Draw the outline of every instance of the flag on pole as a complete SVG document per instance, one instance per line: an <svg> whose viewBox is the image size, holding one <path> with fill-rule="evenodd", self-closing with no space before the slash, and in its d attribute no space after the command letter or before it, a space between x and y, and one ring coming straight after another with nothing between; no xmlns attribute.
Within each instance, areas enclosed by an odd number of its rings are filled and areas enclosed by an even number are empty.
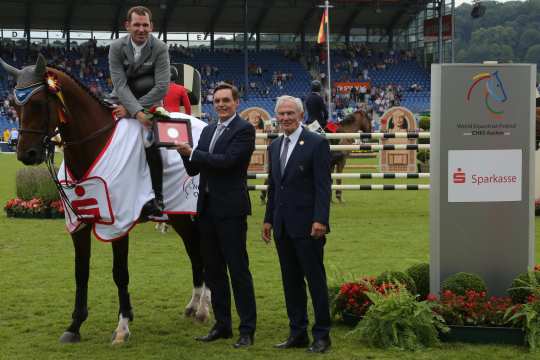
<svg viewBox="0 0 540 360"><path fill-rule="evenodd" d="M317 41L318 44L322 44L326 42L326 25L328 22L328 10L329 9L325 8L321 20Z"/></svg>

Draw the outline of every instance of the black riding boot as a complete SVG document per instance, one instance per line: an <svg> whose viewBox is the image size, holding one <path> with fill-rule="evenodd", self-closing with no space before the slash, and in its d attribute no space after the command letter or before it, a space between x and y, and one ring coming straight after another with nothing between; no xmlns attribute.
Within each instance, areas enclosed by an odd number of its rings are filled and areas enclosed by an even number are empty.
<svg viewBox="0 0 540 360"><path fill-rule="evenodd" d="M164 208L163 199L163 165L159 147L153 145L146 149L146 156L150 171L152 186L155 194L155 198L147 202L144 206L142 211L142 215L161 216Z"/></svg>

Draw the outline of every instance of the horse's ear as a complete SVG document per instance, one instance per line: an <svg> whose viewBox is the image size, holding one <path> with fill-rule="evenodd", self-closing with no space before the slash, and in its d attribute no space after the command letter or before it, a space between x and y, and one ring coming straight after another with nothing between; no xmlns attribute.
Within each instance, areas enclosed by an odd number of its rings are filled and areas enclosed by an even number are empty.
<svg viewBox="0 0 540 360"><path fill-rule="evenodd" d="M37 60L34 71L35 75L41 78L45 75L46 69L46 61L42 54L39 54Z"/></svg>
<svg viewBox="0 0 540 360"><path fill-rule="evenodd" d="M0 64L4 69L6 71L13 76L14 76L15 79L17 79L19 75L21 72L22 71L8 64L2 59L0 57Z"/></svg>

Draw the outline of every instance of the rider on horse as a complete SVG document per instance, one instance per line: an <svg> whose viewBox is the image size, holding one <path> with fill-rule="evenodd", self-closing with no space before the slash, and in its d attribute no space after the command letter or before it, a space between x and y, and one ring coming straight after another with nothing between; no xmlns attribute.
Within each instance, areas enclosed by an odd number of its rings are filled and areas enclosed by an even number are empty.
<svg viewBox="0 0 540 360"><path fill-rule="evenodd" d="M153 25L151 19L152 15L148 7L136 6L129 10L125 25L129 35L115 41L111 44L109 52L109 62L110 72L114 88L112 95L118 97L120 103L114 111L117 118L121 118L129 116L137 119L148 129L152 127L152 123L143 111L154 105L160 105L168 90L170 75L170 63L167 45L160 40L151 35ZM142 211L142 217L150 215L160 216L163 210L163 166L159 148L153 143L146 150L146 155L150 171L155 198L146 203Z"/></svg>

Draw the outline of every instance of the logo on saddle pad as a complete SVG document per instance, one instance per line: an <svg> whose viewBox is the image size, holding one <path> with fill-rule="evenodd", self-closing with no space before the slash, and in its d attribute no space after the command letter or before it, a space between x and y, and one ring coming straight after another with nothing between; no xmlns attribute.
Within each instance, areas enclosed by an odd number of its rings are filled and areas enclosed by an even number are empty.
<svg viewBox="0 0 540 360"><path fill-rule="evenodd" d="M73 187L65 188L66 194L70 202L71 206L76 213L76 215L69 206L64 206L70 223L76 225L78 216L80 221L85 223L114 224L114 217L111 206L107 184L101 177L90 177L78 183Z"/></svg>

